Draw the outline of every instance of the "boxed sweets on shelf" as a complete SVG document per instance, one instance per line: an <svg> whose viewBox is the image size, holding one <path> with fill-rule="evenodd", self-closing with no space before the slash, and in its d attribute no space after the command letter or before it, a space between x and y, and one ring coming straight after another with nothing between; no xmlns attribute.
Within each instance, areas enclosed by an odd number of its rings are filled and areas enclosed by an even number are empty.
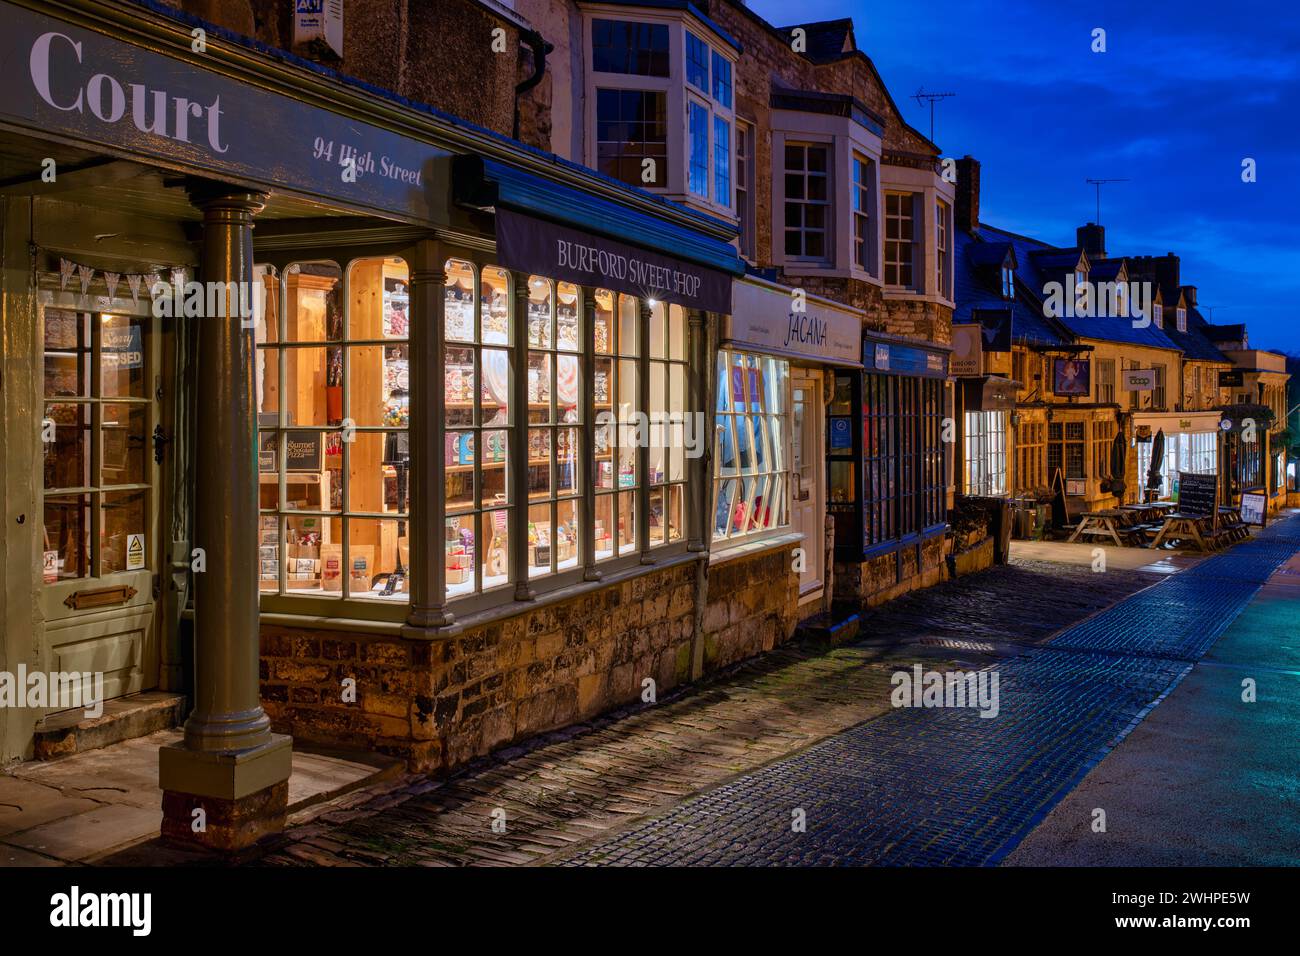
<svg viewBox="0 0 1300 956"><path fill-rule="evenodd" d="M508 343L509 315L509 300L507 292L503 289L494 289L488 301L484 303L482 316L483 326L483 339L484 343L503 344Z"/></svg>
<svg viewBox="0 0 1300 956"><path fill-rule="evenodd" d="M530 299L527 307L528 336L529 346L544 347L549 344L549 305L547 301L539 301Z"/></svg>
<svg viewBox="0 0 1300 956"><path fill-rule="evenodd" d="M562 300L557 310L557 336L559 348L574 351L580 350L580 344L578 330L578 318L576 308L576 303L569 305L565 304Z"/></svg>

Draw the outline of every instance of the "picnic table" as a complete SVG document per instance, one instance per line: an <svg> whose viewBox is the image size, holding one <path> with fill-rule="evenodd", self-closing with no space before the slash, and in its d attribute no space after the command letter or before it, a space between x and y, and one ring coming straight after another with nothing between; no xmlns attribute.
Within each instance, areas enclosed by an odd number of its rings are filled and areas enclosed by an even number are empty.
<svg viewBox="0 0 1300 956"><path fill-rule="evenodd" d="M1131 538L1136 530L1135 512L1119 508L1112 508L1083 513L1076 528L1067 540L1072 543L1082 536L1099 537L1109 537L1118 546L1125 546L1125 538Z"/></svg>
<svg viewBox="0 0 1300 956"><path fill-rule="evenodd" d="M1249 528L1241 519L1239 509L1234 507L1219 506L1217 520L1211 525L1211 515L1197 515L1175 512L1166 516L1163 526L1152 543L1153 548L1172 541L1191 541L1202 551L1209 551L1249 537Z"/></svg>

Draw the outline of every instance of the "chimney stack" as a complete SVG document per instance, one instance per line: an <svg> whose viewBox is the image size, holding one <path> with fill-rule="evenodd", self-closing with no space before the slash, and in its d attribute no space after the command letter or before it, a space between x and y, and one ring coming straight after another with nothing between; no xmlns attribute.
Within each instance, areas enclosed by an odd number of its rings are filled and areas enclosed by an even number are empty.
<svg viewBox="0 0 1300 956"><path fill-rule="evenodd" d="M1193 285L1185 285L1181 287L1185 297L1188 307L1193 308L1197 306L1197 287Z"/></svg>
<svg viewBox="0 0 1300 956"><path fill-rule="evenodd" d="M1106 258L1105 239L1105 227L1091 222L1076 229L1077 246L1081 247L1090 259Z"/></svg>
<svg viewBox="0 0 1300 956"><path fill-rule="evenodd" d="M973 232L977 229L979 224L980 162L967 154L956 162L957 172L957 181L955 186L954 220L956 229Z"/></svg>

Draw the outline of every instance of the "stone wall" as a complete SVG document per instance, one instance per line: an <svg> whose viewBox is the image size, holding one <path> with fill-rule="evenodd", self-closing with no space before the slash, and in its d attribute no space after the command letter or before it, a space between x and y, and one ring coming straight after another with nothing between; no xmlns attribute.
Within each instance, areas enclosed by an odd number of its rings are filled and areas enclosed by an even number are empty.
<svg viewBox="0 0 1300 956"><path fill-rule="evenodd" d="M162 0L169 5L227 29L317 61L334 70L418 102L429 105L508 136L514 125L515 85L532 73L531 54L520 46L520 32L513 22L470 0L349 0L345 5L343 55L293 48L293 4L282 0ZM549 127L534 105L530 110L525 142L549 148ZM505 52L493 52L493 30L505 30Z"/></svg>
<svg viewBox="0 0 1300 956"><path fill-rule="evenodd" d="M930 587L944 580L947 574L946 562L947 540L943 534L939 534L921 543L919 547L903 547L898 551L879 555L862 562L834 562L834 597L839 600L860 601L869 606L879 605L918 588Z"/></svg>
<svg viewBox="0 0 1300 956"><path fill-rule="evenodd" d="M265 624L261 631L261 683L263 704L276 729L304 741L365 749L402 757L414 771L446 771L512 742L587 719L615 707L640 700L650 678L658 696L690 679L695 639L695 561L685 561L553 603L533 605L518 614L431 640ZM709 571L710 599L702 617L704 674L767 650L792 637L796 620L797 578L792 569L791 545L716 563ZM355 694L345 695L346 680L355 680Z"/></svg>

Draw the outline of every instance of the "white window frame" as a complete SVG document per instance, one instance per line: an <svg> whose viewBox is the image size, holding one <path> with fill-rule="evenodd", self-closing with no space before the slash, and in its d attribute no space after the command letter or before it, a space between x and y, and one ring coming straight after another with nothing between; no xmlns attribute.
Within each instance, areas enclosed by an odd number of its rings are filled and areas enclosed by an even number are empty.
<svg viewBox="0 0 1300 956"><path fill-rule="evenodd" d="M924 291L923 282L918 283L918 279L924 276L917 271L921 266L918 248L924 241L924 220L918 221L917 210L919 193L913 191L886 189L884 193L884 211L883 222L885 239L883 254L883 278L887 289L905 291ZM890 223L901 222L910 219L912 227L910 240L890 238ZM889 199L896 196L910 200L910 209L906 217L889 213ZM890 243L905 243L908 250L908 260L890 258ZM901 270L904 264L908 265L910 282L890 282L891 266L900 270L897 278L901 279ZM922 231L921 238L917 236L918 226Z"/></svg>
<svg viewBox="0 0 1300 956"><path fill-rule="evenodd" d="M951 284L951 271L949 265L950 256L952 212L950 205L941 198L935 197L935 272L936 286L935 293L942 298L952 300Z"/></svg>
<svg viewBox="0 0 1300 956"><path fill-rule="evenodd" d="M851 259L852 267L863 271L873 276L878 275L878 257L875 246L875 233L872 213L874 204L873 199L876 186L876 165L873 159L855 150L851 153L850 176L850 197L852 252ZM861 179L857 176L860 169L865 178ZM859 236L859 225L863 234Z"/></svg>

